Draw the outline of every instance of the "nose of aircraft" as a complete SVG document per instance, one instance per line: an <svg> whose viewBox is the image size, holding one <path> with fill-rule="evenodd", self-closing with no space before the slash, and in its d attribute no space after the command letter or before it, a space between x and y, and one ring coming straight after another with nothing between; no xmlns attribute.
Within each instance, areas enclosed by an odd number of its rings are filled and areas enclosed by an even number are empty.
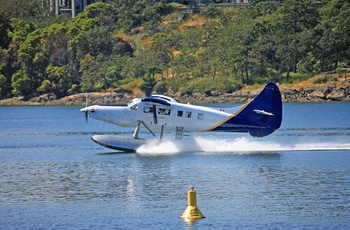
<svg viewBox="0 0 350 230"><path fill-rule="evenodd" d="M95 111L94 108L93 108L90 106L88 107L83 108L79 111L84 112L85 116L86 123L88 123L88 118L89 114L94 112Z"/></svg>
<svg viewBox="0 0 350 230"><path fill-rule="evenodd" d="M94 106L91 106L83 108L79 111L86 113L91 113L95 112L95 108L94 110L95 107Z"/></svg>
<svg viewBox="0 0 350 230"><path fill-rule="evenodd" d="M88 122L88 115L89 111L87 106L86 108L81 109L80 111L85 113L85 115L86 125Z"/></svg>
<svg viewBox="0 0 350 230"><path fill-rule="evenodd" d="M83 108L79 111L82 112L88 112L88 107L84 108Z"/></svg>

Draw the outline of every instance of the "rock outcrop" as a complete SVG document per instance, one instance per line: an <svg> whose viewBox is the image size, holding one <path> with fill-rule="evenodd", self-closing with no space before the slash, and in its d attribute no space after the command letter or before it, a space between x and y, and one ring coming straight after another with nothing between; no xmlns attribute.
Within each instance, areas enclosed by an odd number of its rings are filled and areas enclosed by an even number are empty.
<svg viewBox="0 0 350 230"><path fill-rule="evenodd" d="M135 96L112 92L110 93L85 93L77 94L58 99L55 95L51 93L30 98L18 97L0 100L0 105L80 105L82 106L86 104L86 98L88 105L99 104L125 104ZM350 101L350 80L345 80L337 84L332 82L322 85L314 85L304 89L286 88L280 87L283 102L317 102L340 101ZM194 104L197 103L203 104L216 103L243 103L257 96L260 92L260 90L255 90L251 91L238 91L231 93L226 93L214 91L207 93L193 93L192 95L177 93L169 96L173 97L180 102L185 103L189 102Z"/></svg>

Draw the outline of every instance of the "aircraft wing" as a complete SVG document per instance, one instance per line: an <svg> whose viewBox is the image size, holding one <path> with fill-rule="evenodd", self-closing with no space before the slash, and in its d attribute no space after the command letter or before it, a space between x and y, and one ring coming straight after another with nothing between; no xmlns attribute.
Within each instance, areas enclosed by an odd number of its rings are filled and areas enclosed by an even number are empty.
<svg viewBox="0 0 350 230"><path fill-rule="evenodd" d="M143 102L147 102L153 105L161 105L170 106L170 103L167 101L166 100L154 97L146 97L140 100Z"/></svg>

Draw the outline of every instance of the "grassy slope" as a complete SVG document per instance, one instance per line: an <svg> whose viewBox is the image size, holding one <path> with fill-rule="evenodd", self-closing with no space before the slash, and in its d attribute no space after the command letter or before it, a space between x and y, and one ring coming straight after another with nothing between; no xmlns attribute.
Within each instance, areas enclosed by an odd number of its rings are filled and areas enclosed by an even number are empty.
<svg viewBox="0 0 350 230"><path fill-rule="evenodd" d="M184 33L190 28L203 26L207 20L198 14L188 14L185 20L181 21L178 25L170 28ZM295 80L294 82L286 84L280 84L280 89L288 88L292 88L300 91L307 88L317 85L323 86L325 83L316 84L315 81L320 78L325 78L325 75L320 75L313 76L305 80ZM149 36L143 32L143 28L140 29L141 33L135 35L130 35L123 33L118 34L118 36L127 38L127 40L133 41L137 41L138 45L144 50L149 48L152 42L152 36ZM160 30L165 27L169 23L177 19L179 15L184 9L183 5L179 5L173 13L168 15L164 17L159 27ZM126 87L132 89L132 93L136 96L142 95L143 93L139 88L139 87L143 80L137 79L134 82L129 83L125 86L121 86L120 88ZM253 85L245 85L242 89L242 91L248 91L255 90L263 88L264 85L255 84ZM337 87L345 78L343 73L341 77L337 74L329 75L328 74L328 78L333 79L337 79L336 83ZM179 55L182 51L173 50L173 55L175 56ZM161 79L161 74L156 75L156 79Z"/></svg>

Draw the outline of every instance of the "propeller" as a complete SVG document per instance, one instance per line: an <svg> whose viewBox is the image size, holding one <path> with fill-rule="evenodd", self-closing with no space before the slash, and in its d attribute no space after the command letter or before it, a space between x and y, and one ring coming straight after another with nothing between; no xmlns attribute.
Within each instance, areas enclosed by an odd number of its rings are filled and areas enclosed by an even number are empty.
<svg viewBox="0 0 350 230"><path fill-rule="evenodd" d="M85 116L86 124L88 124L88 110L85 111Z"/></svg>
<svg viewBox="0 0 350 230"><path fill-rule="evenodd" d="M88 124L88 108L87 110L88 104L88 95L86 91L86 101L85 116L86 124Z"/></svg>

